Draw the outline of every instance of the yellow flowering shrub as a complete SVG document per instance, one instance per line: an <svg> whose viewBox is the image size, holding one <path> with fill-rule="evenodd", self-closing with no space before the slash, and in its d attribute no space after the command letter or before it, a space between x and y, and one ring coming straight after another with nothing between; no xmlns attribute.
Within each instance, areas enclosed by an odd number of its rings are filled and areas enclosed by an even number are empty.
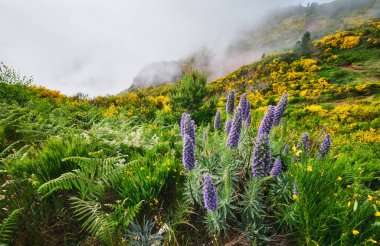
<svg viewBox="0 0 380 246"><path fill-rule="evenodd" d="M118 111L117 107L113 104L111 104L107 110L103 112L103 116L107 117L116 115L118 112Z"/></svg>
<svg viewBox="0 0 380 246"><path fill-rule="evenodd" d="M349 31L343 31L345 32L341 32L323 37L323 38L314 42L314 46L321 47L323 46L331 48L335 48L348 49L353 48L359 45L360 43L360 36L355 35L353 32Z"/></svg>
<svg viewBox="0 0 380 246"><path fill-rule="evenodd" d="M375 129L371 128L370 130L366 131L359 131L354 134L352 138L355 141L363 143L380 143L380 131L377 129Z"/></svg>
<svg viewBox="0 0 380 246"><path fill-rule="evenodd" d="M319 116L324 117L328 114L328 110L324 109L319 105L310 105L306 107L305 110L306 111L313 113Z"/></svg>
<svg viewBox="0 0 380 246"><path fill-rule="evenodd" d="M344 37L342 44L341 43L340 48L344 49L348 49L353 48L359 45L360 43L360 37L358 36L347 36L349 37Z"/></svg>
<svg viewBox="0 0 380 246"><path fill-rule="evenodd" d="M294 61L291 65L291 70L297 73L296 68L301 67L302 67L302 70L306 72L312 72L317 71L321 69L321 67L317 65L317 61L313 59L300 58L302 59Z"/></svg>

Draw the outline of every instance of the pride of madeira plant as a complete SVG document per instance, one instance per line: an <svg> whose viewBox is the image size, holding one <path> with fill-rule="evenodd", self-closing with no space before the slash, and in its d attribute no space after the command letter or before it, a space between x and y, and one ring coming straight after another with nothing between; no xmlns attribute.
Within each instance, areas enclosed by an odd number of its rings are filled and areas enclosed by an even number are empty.
<svg viewBox="0 0 380 246"><path fill-rule="evenodd" d="M328 156L331 145L331 137L328 133L321 143L319 140L312 140L308 133L304 133L298 142L282 133L286 128L286 117L284 118L288 102L288 94L283 94L276 106L270 105L259 124L251 126L251 107L245 93L241 97L240 102L236 109L233 108L235 94L232 89L227 96L225 131L220 131L221 112L217 111L214 123L214 131L203 137L203 148L194 150L194 123L189 115L184 114L181 123L181 129L183 140L183 162L186 180L183 192L184 198L197 214L204 216L203 222L209 234L209 238L215 245L222 245L233 242L245 245L253 243L264 244L281 237L284 244L328 245L328 244L365 241L367 237L374 241L374 237L380 235L376 232L378 223L373 215L376 211L368 203L355 199L354 213L361 215L372 226L366 226L362 220L349 221L345 216L355 216L352 212L350 197L352 193L351 189L344 189L344 184L354 183L358 185L355 180L349 178L349 170L341 169L347 164ZM321 226L330 210L335 210L336 218L330 218ZM350 232L356 228L366 228L363 234ZM327 231L335 230L338 224L343 232L327 233ZM331 208L327 202L342 204ZM347 175L347 179L342 183L339 177ZM291 234L281 235L282 231L291 231ZM289 146L294 145L292 153ZM243 130L243 121L247 122ZM311 141L315 141L315 145L310 145ZM228 116L234 112L232 119Z"/></svg>

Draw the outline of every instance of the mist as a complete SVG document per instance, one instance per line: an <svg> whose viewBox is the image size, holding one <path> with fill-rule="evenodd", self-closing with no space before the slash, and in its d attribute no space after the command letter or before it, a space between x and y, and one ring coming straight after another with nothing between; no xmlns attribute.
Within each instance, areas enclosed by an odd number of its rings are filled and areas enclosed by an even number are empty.
<svg viewBox="0 0 380 246"><path fill-rule="evenodd" d="M41 0L32 1L0 0L0 61L12 67L23 75L32 76L35 84L44 86L50 89L58 90L65 94L70 95L80 92L93 96L111 94L115 94L129 87L141 70L149 64L162 61L177 61L204 47L212 47L211 57L224 67L215 68L215 74L219 74L237 64L233 57L229 60L223 55L227 47L241 32L258 23L274 9L290 5L307 4L308 1L292 0L269 0L265 1L253 0L195 0L189 1L167 0L143 0L133 1L111 0L107 1ZM243 61L250 61L262 53L258 51L257 54L247 54ZM313 2L331 2L326 0Z"/></svg>

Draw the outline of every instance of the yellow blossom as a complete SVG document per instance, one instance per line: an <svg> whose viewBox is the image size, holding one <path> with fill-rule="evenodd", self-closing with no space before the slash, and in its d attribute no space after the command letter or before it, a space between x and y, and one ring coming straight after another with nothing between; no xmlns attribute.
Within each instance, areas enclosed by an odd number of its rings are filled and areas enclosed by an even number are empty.
<svg viewBox="0 0 380 246"><path fill-rule="evenodd" d="M352 232L353 235L358 235L360 232L359 231L354 229Z"/></svg>
<svg viewBox="0 0 380 246"><path fill-rule="evenodd" d="M313 170L312 166L308 165L310 166L307 166L307 170L308 172L312 172Z"/></svg>
<svg viewBox="0 0 380 246"><path fill-rule="evenodd" d="M351 202L350 200L347 204L347 207L350 207L351 206Z"/></svg>
<svg viewBox="0 0 380 246"><path fill-rule="evenodd" d="M347 185L346 188L351 188L351 185Z"/></svg>
<svg viewBox="0 0 380 246"><path fill-rule="evenodd" d="M375 214L375 217L380 217L380 212L378 210Z"/></svg>
<svg viewBox="0 0 380 246"><path fill-rule="evenodd" d="M297 150L298 149L294 146L293 145L292 149L295 153Z"/></svg>
<svg viewBox="0 0 380 246"><path fill-rule="evenodd" d="M299 156L302 152L302 150L298 150L296 153L296 156Z"/></svg>
<svg viewBox="0 0 380 246"><path fill-rule="evenodd" d="M367 196L368 198L367 199L368 201L372 201L373 200L373 196L369 195Z"/></svg>
<svg viewBox="0 0 380 246"><path fill-rule="evenodd" d="M337 181L342 181L342 177L338 176Z"/></svg>
<svg viewBox="0 0 380 246"><path fill-rule="evenodd" d="M298 198L296 194L293 194L292 197L293 200L296 200Z"/></svg>
<svg viewBox="0 0 380 246"><path fill-rule="evenodd" d="M371 238L366 241L376 244L377 242L377 241Z"/></svg>

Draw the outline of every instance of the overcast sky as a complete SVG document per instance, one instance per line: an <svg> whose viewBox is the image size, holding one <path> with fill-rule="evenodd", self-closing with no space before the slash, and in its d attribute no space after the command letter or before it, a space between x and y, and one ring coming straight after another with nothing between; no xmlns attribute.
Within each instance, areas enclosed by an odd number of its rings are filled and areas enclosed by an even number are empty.
<svg viewBox="0 0 380 246"><path fill-rule="evenodd" d="M35 0L0 0L0 61L14 68L23 75L32 76L35 84L58 90L67 95L82 92L93 96L98 95L115 94L128 87L142 67L152 62L176 60L184 57L203 46L212 45L221 45L231 39L235 33L246 28L259 19L271 8L309 2L296 0L164 0ZM331 2L326 0L317 2Z"/></svg>

